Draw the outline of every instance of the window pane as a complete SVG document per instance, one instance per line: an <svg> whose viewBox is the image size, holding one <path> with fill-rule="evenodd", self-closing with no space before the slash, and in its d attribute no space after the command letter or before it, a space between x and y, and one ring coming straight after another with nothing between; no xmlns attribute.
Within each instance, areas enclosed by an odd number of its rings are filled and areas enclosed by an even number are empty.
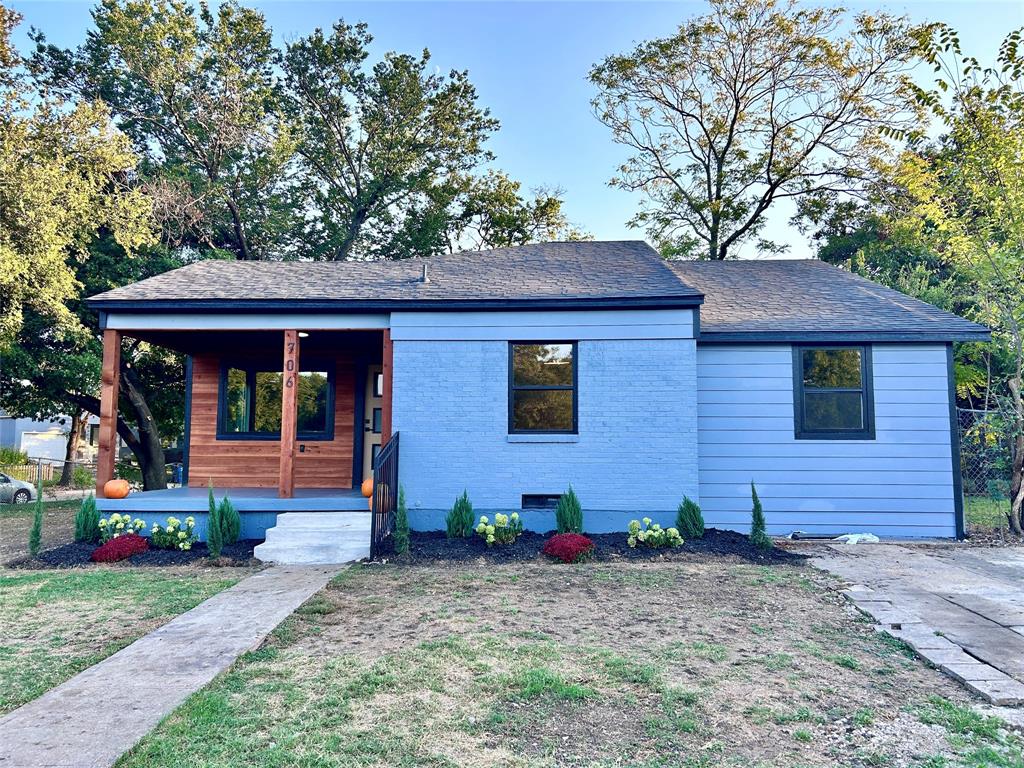
<svg viewBox="0 0 1024 768"><path fill-rule="evenodd" d="M374 408L372 412L372 432L379 435L382 431L382 408Z"/></svg>
<svg viewBox="0 0 1024 768"><path fill-rule="evenodd" d="M373 397L382 397L383 389L383 373L379 373L375 377L374 382Z"/></svg>
<svg viewBox="0 0 1024 768"><path fill-rule="evenodd" d="M327 431L328 417L327 411L328 399L328 374L324 372L301 371L298 378L297 430L300 433L323 432Z"/></svg>
<svg viewBox="0 0 1024 768"><path fill-rule="evenodd" d="M225 391L225 419L224 430L228 433L240 433L248 431L248 417L246 403L246 371L232 368L227 371Z"/></svg>
<svg viewBox="0 0 1024 768"><path fill-rule="evenodd" d="M514 344L513 351L514 383L518 385L558 385L571 386L573 382L572 344Z"/></svg>
<svg viewBox="0 0 1024 768"><path fill-rule="evenodd" d="M810 388L860 388L862 384L861 377L861 351L857 349L808 349L803 351L803 370L804 386Z"/></svg>
<svg viewBox="0 0 1024 768"><path fill-rule="evenodd" d="M839 430L856 430L864 428L862 408L862 394L857 392L822 392L806 391L804 397L805 414L803 426L805 430L816 431Z"/></svg>
<svg viewBox="0 0 1024 768"><path fill-rule="evenodd" d="M282 383L282 373L274 371L258 371L255 375L256 382L254 395L255 411L253 431L267 433L279 433L281 425Z"/></svg>
<svg viewBox="0 0 1024 768"><path fill-rule="evenodd" d="M513 429L533 431L571 431L573 427L573 392L569 390L520 390L513 393Z"/></svg>

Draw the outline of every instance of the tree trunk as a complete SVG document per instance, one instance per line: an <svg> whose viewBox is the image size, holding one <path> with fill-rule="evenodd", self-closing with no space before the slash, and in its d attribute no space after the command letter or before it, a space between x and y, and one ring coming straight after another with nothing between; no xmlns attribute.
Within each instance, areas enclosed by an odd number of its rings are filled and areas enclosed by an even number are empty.
<svg viewBox="0 0 1024 768"><path fill-rule="evenodd" d="M1008 386L1011 396L1013 412L1013 425L1014 433L1011 450L1011 472L1009 526L1012 532L1019 536L1024 534L1024 396L1022 396L1022 382L1020 377L1009 379Z"/></svg>
<svg viewBox="0 0 1024 768"><path fill-rule="evenodd" d="M163 448L161 444L158 426L141 391L138 379L130 366L122 365L122 392L126 397L135 414L138 433L139 450L134 451L139 461L143 479L143 490L166 489L166 468Z"/></svg>
<svg viewBox="0 0 1024 768"><path fill-rule="evenodd" d="M69 487L73 484L75 463L80 443L83 421L83 413L77 409L72 416L65 455L65 460L63 465L59 483L63 487Z"/></svg>

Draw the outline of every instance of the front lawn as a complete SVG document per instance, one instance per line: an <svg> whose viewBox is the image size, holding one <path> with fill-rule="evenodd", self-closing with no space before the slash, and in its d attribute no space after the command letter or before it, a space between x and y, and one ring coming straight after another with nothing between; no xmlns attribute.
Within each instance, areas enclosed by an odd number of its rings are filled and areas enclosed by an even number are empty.
<svg viewBox="0 0 1024 768"><path fill-rule="evenodd" d="M690 766L954 766L962 764L1019 767L1020 742L967 708L968 696L956 683L917 661L902 644L878 635L846 605L829 578L809 568L790 565L763 567L724 558L705 562L626 563L567 566L537 562L502 565L363 566L350 569L299 609L265 644L192 698L118 763L119 768L266 766ZM965 762L984 753L988 762Z"/></svg>
<svg viewBox="0 0 1024 768"><path fill-rule="evenodd" d="M0 714L12 710L122 648L176 616L231 585L246 574L236 570L158 570L100 569L88 571L36 572L0 571ZM167 649L171 655L186 649ZM174 663L169 659L153 663Z"/></svg>

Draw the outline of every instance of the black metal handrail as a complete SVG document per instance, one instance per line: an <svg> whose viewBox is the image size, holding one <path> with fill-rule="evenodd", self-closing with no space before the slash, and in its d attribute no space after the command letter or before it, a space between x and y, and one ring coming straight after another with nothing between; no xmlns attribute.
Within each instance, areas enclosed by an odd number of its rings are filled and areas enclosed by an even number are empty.
<svg viewBox="0 0 1024 768"><path fill-rule="evenodd" d="M370 552L371 558L377 557L381 551L383 544L392 533L398 500L399 435L396 431L378 453L373 466L373 487L371 517L371 541Z"/></svg>

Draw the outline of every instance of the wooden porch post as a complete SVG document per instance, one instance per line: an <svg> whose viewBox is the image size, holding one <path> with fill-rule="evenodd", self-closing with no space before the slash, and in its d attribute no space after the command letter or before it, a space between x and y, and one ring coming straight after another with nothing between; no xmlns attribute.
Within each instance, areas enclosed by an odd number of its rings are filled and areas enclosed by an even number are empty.
<svg viewBox="0 0 1024 768"><path fill-rule="evenodd" d="M392 434L392 406L393 372L393 347L389 329L384 329L383 334L382 375L383 382L382 391L381 436L381 446L386 445Z"/></svg>
<svg viewBox="0 0 1024 768"><path fill-rule="evenodd" d="M100 422L99 426L96 485L96 498L103 498L103 490L105 483L114 478L116 455L117 427L121 353L121 332L108 329L103 331L103 344L100 401Z"/></svg>
<svg viewBox="0 0 1024 768"><path fill-rule="evenodd" d="M297 330L285 330L284 335L284 344L281 429L280 450L279 498L292 498L294 490L294 469L297 429L297 405L300 343Z"/></svg>

